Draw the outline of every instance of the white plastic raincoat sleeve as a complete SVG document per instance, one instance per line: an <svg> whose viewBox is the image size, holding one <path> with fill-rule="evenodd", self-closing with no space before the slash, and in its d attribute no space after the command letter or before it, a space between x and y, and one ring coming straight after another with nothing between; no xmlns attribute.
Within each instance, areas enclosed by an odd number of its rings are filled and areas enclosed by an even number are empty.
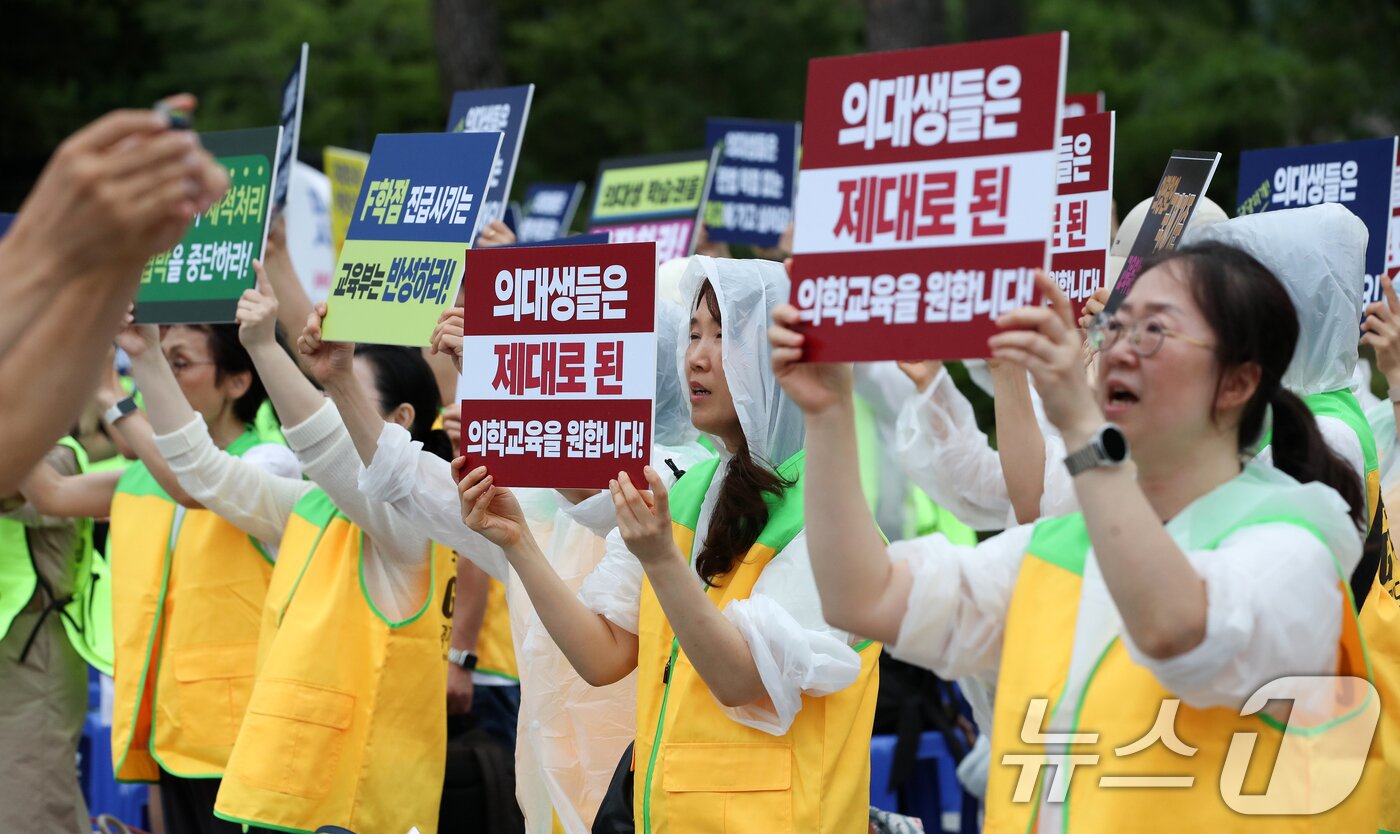
<svg viewBox="0 0 1400 834"><path fill-rule="evenodd" d="M764 570L748 598L734 601L724 609L724 616L741 632L749 647L768 695L767 701L732 708L720 705L721 710L738 723L775 735L786 734L802 705L802 695L823 696L842 690L858 680L862 658L850 647L855 639L850 633L831 628L821 616L821 602L811 567L805 531L785 547Z"/></svg>
<svg viewBox="0 0 1400 834"><path fill-rule="evenodd" d="M945 368L925 391L906 401L898 416L896 446L910 479L927 493L932 500L954 514L957 518L977 530L1001 530L1016 524L1005 482L1000 458L978 426L970 403L957 388ZM1041 517L1060 515L1078 510L1073 484L1063 465L1065 450L1061 437L1036 413L1045 441L1044 489L1041 504Z"/></svg>
<svg viewBox="0 0 1400 834"><path fill-rule="evenodd" d="M265 550L275 558L286 524L297 501L312 488L312 484L300 479L300 466L291 450L279 446L290 463L263 453L265 460L274 461L276 467L259 465L221 450L213 443L202 416L195 414L188 423L171 433L153 437L157 447L186 491L203 505L263 544Z"/></svg>
<svg viewBox="0 0 1400 834"><path fill-rule="evenodd" d="M508 573L508 564L502 551L466 526L461 517L460 501L449 463L433 454L423 451L421 442L413 441L407 430L396 424L386 422L380 436L377 449L369 467L360 470L358 487L368 500L388 503L411 522L422 534L471 560L493 578L504 582Z"/></svg>
<svg viewBox="0 0 1400 834"><path fill-rule="evenodd" d="M896 642L885 647L893 657L930 670L949 680L971 676L994 680L1000 662L1002 642L1011 595L1034 525L1022 525L972 547L952 544L940 533L890 544L889 553L892 560L907 562L912 578L909 600Z"/></svg>
<svg viewBox="0 0 1400 834"><path fill-rule="evenodd" d="M1226 707L1236 709L1264 683L1291 674L1318 675L1335 668L1341 625L1338 614L1344 604L1331 551L1321 541L1294 524L1266 523L1248 526L1224 539L1216 549L1187 552L1186 556L1204 582L1207 594L1207 626L1204 641L1185 653L1166 659L1155 659L1141 652L1125 629L1122 637L1132 659L1153 673L1163 687L1195 708Z"/></svg>

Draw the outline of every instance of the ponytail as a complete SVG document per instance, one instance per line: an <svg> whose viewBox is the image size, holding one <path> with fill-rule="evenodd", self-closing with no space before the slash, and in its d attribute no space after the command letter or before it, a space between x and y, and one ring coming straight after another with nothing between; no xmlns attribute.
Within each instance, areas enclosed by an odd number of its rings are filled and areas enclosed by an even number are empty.
<svg viewBox="0 0 1400 834"><path fill-rule="evenodd" d="M1352 518L1360 529L1366 522L1366 501L1364 489L1353 467L1328 446L1317 426L1316 417L1301 399L1286 389L1278 387L1271 401L1273 416L1272 454L1274 466L1300 482L1319 482L1333 488L1348 504Z"/></svg>
<svg viewBox="0 0 1400 834"><path fill-rule="evenodd" d="M750 549L769 520L769 509L765 495L781 496L794 482L785 479L752 457L746 441L736 451L722 475L723 479L703 546L695 561L697 572L709 587L718 584L715 580L730 572Z"/></svg>
<svg viewBox="0 0 1400 834"><path fill-rule="evenodd" d="M1300 330L1297 312L1284 286L1262 263L1240 249L1216 242L1205 242L1151 257L1141 271L1169 263L1182 268L1199 308L1216 336L1214 354L1221 373L1217 380L1217 394L1225 379L1225 370L1253 364L1261 371L1256 389L1239 413L1238 446L1240 453L1251 456L1265 430L1266 414L1272 410L1273 422L1271 445L1274 466L1300 482L1319 482L1332 488L1345 500L1359 528L1366 523L1365 492L1355 469L1328 447L1317 426L1316 417L1300 398L1282 386L1282 379L1294 353Z"/></svg>

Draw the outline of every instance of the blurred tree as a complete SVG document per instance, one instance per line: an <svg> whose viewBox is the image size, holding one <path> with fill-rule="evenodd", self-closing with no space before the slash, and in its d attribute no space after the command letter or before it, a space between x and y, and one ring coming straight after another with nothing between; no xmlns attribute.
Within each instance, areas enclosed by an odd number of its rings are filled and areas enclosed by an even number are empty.
<svg viewBox="0 0 1400 834"><path fill-rule="evenodd" d="M946 12L942 0L866 0L866 48L870 51L883 51L941 44L947 41Z"/></svg>
<svg viewBox="0 0 1400 834"><path fill-rule="evenodd" d="M446 105L450 106L451 93L460 90L500 87L506 85L506 71L501 59L499 15L494 0L433 0L433 32Z"/></svg>

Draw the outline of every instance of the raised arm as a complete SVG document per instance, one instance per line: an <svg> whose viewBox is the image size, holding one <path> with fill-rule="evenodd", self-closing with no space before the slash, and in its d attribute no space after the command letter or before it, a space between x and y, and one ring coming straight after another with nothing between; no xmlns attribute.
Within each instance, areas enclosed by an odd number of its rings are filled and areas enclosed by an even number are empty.
<svg viewBox="0 0 1400 834"><path fill-rule="evenodd" d="M1033 408L1029 379L1023 367L1012 363L991 362L989 366L994 386L994 409L997 432L997 451L1010 500L1018 523L1030 523L1039 517L1044 484L1046 445Z"/></svg>
<svg viewBox="0 0 1400 834"><path fill-rule="evenodd" d="M197 417L196 413L188 403L161 349L158 328L153 325L131 325L118 334L118 343L132 360L132 376L143 396L146 412L136 411L112 423L112 429L137 456L171 498L187 509L203 509L203 504L184 487L155 442L154 435L173 432Z"/></svg>
<svg viewBox="0 0 1400 834"><path fill-rule="evenodd" d="M695 572L674 541L668 495L665 485L651 466L645 468L650 496L638 490L625 472L610 484L618 519L618 528L629 550L640 560L660 603L686 655L717 700L726 707L744 707L759 702L769 696L749 645L743 634L710 600L697 583Z"/></svg>
<svg viewBox="0 0 1400 834"><path fill-rule="evenodd" d="M67 428L93 389L110 341L137 286L145 260L177 242L194 214L208 208L227 188L227 175L199 145L195 135L169 129L169 119L152 111L117 111L80 130L62 144L45 169L0 246L0 275L6 282L6 303L0 306L0 389L26 395L0 398L0 432L5 438L7 453L0 457L0 493L9 493ZM65 385L38 384L44 368L63 367ZM194 97L181 95L170 100L176 106L193 109Z"/></svg>
<svg viewBox="0 0 1400 834"><path fill-rule="evenodd" d="M464 457L453 462L454 475L460 477L459 490L463 520L468 526L504 550L548 632L579 675L592 686L603 686L620 680L636 668L638 640L636 636L584 605L555 572L529 530L518 502L508 490L497 488L483 466L463 475Z"/></svg>
<svg viewBox="0 0 1400 834"><path fill-rule="evenodd" d="M801 362L805 337L794 329L799 321L797 309L785 304L774 309L770 339L775 376L789 396L802 408L806 417L806 458L804 478L804 507L808 546L825 618L832 626L887 643L895 642L907 606L911 582L906 564L893 562L866 504L855 474L859 469L852 390L852 371L850 365Z"/></svg>
<svg viewBox="0 0 1400 834"><path fill-rule="evenodd" d="M277 321L282 327L288 339L295 339L305 324L313 306L297 274L286 243L286 216L284 212L273 224L269 233L264 261L264 265L271 293L277 300ZM296 360L309 374L312 369L304 364L299 354Z"/></svg>
<svg viewBox="0 0 1400 834"><path fill-rule="evenodd" d="M363 391L353 374L353 345L348 343L328 342L322 339L322 324L327 313L327 305L323 302L315 305L298 340L298 350L334 401L363 465L368 466L372 463L385 422L382 415L364 395Z"/></svg>
<svg viewBox="0 0 1400 834"><path fill-rule="evenodd" d="M47 461L41 461L19 485L19 492L37 513L45 516L71 518L105 518L110 514L111 500L121 473L116 471L63 475Z"/></svg>

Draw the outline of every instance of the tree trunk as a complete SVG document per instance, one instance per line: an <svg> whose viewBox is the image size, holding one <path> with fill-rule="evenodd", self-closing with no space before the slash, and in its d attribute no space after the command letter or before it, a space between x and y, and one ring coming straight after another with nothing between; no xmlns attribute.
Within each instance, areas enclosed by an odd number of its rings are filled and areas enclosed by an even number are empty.
<svg viewBox="0 0 1400 834"><path fill-rule="evenodd" d="M1023 0L969 0L965 5L967 13L967 40L979 40L1020 36L1025 34L1025 13Z"/></svg>
<svg viewBox="0 0 1400 834"><path fill-rule="evenodd" d="M943 44L947 38L944 0L865 0L867 50L881 51Z"/></svg>
<svg viewBox="0 0 1400 834"><path fill-rule="evenodd" d="M433 0L433 34L445 96L448 102L455 91L504 86L506 77L500 46L500 25L495 0Z"/></svg>

